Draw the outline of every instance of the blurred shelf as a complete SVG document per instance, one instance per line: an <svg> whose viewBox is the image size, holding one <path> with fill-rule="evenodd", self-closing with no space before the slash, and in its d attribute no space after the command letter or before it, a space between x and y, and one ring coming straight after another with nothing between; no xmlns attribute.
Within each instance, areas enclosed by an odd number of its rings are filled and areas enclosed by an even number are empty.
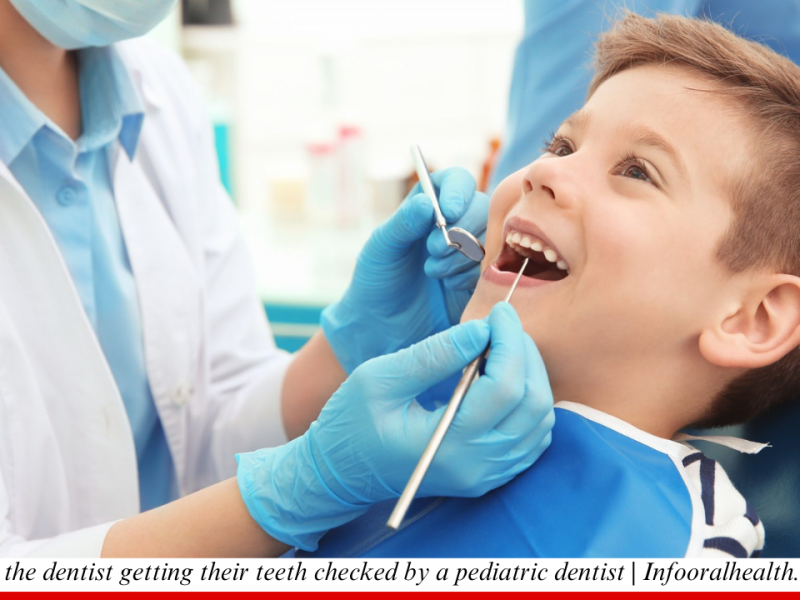
<svg viewBox="0 0 800 600"><path fill-rule="evenodd" d="M253 258L258 292L262 301L268 305L320 308L338 300L344 293L352 275L358 253L370 234L372 226L361 228L342 228L310 222L282 221L249 215L241 217L241 223Z"/></svg>
<svg viewBox="0 0 800 600"><path fill-rule="evenodd" d="M239 29L234 25L228 26L186 25L181 28L181 44L184 50L222 51L226 52L235 50L239 44Z"/></svg>

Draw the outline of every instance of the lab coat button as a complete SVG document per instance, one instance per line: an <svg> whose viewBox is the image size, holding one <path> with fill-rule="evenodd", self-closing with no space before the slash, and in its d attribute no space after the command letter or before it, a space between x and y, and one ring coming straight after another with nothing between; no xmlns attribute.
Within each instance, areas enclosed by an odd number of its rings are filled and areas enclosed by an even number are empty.
<svg viewBox="0 0 800 600"><path fill-rule="evenodd" d="M187 383L181 383L174 391L172 397L174 404L180 406L186 405L189 401L193 393L192 387Z"/></svg>
<svg viewBox="0 0 800 600"><path fill-rule="evenodd" d="M65 186L58 190L56 197L59 204L63 206L69 206L74 203L78 196L78 194L75 188L69 186Z"/></svg>

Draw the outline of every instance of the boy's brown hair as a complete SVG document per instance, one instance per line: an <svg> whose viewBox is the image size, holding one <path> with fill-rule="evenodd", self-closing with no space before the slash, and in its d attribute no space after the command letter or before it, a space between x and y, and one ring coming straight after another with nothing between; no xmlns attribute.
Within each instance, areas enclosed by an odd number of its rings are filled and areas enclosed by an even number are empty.
<svg viewBox="0 0 800 600"><path fill-rule="evenodd" d="M589 98L598 86L616 73L641 65L671 64L688 68L712 84L705 92L719 94L728 99L752 125L753 137L743 143L755 141L751 168L729 184L734 218L717 249L717 258L734 272L763 269L800 276L800 67L763 45L740 38L720 25L706 20L662 14L651 20L628 12L607 32L600 37L596 46L595 74L588 91ZM796 348L774 364L749 371L732 381L715 399L709 413L697 426L712 427L745 422L768 409L800 396L800 348Z"/></svg>

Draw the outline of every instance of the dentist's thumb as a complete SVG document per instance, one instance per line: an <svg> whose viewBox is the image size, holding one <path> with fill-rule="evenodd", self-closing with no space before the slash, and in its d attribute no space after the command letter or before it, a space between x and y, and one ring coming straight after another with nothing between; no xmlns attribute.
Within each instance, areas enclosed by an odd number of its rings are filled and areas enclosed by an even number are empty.
<svg viewBox="0 0 800 600"><path fill-rule="evenodd" d="M413 243L426 237L434 226L434 211L430 199L423 194L417 194L405 199L396 212L373 233L365 249L369 251L371 258L388 262L393 262L405 256Z"/></svg>
<svg viewBox="0 0 800 600"><path fill-rule="evenodd" d="M490 340L490 328L486 320L477 320L457 325L396 353L377 358L368 363L373 376L389 375L392 381L393 395L399 399L405 399L419 394L462 370L485 350Z"/></svg>

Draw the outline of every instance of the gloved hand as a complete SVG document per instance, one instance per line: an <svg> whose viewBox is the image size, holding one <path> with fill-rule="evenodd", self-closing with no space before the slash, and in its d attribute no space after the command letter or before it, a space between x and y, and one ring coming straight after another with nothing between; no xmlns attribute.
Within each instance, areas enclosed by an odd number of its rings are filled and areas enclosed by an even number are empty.
<svg viewBox="0 0 800 600"><path fill-rule="evenodd" d="M484 350L491 336L491 352L484 371L468 392L419 490L418 496L478 496L507 482L531 465L549 445L554 418L552 394L541 357L510 304L500 303L486 320L459 325L394 354L377 358L360 366L332 397L306 433L284 446L237 456L239 490L252 517L274 538L313 552L324 532L364 513L371 504L400 495L445 409L427 412L414 399L415 395L462 369Z"/></svg>
<svg viewBox="0 0 800 600"><path fill-rule="evenodd" d="M450 327L458 322L480 275L479 265L446 245L440 230L436 228L433 208L430 199L421 193L419 183L390 219L374 231L359 256L351 284L341 300L323 311L321 321L323 331L339 362L348 374L366 360L399 350ZM434 173L432 179L439 192L439 203L449 225L461 227L483 240L488 216L488 196L475 191L475 181L466 170L456 168Z"/></svg>

